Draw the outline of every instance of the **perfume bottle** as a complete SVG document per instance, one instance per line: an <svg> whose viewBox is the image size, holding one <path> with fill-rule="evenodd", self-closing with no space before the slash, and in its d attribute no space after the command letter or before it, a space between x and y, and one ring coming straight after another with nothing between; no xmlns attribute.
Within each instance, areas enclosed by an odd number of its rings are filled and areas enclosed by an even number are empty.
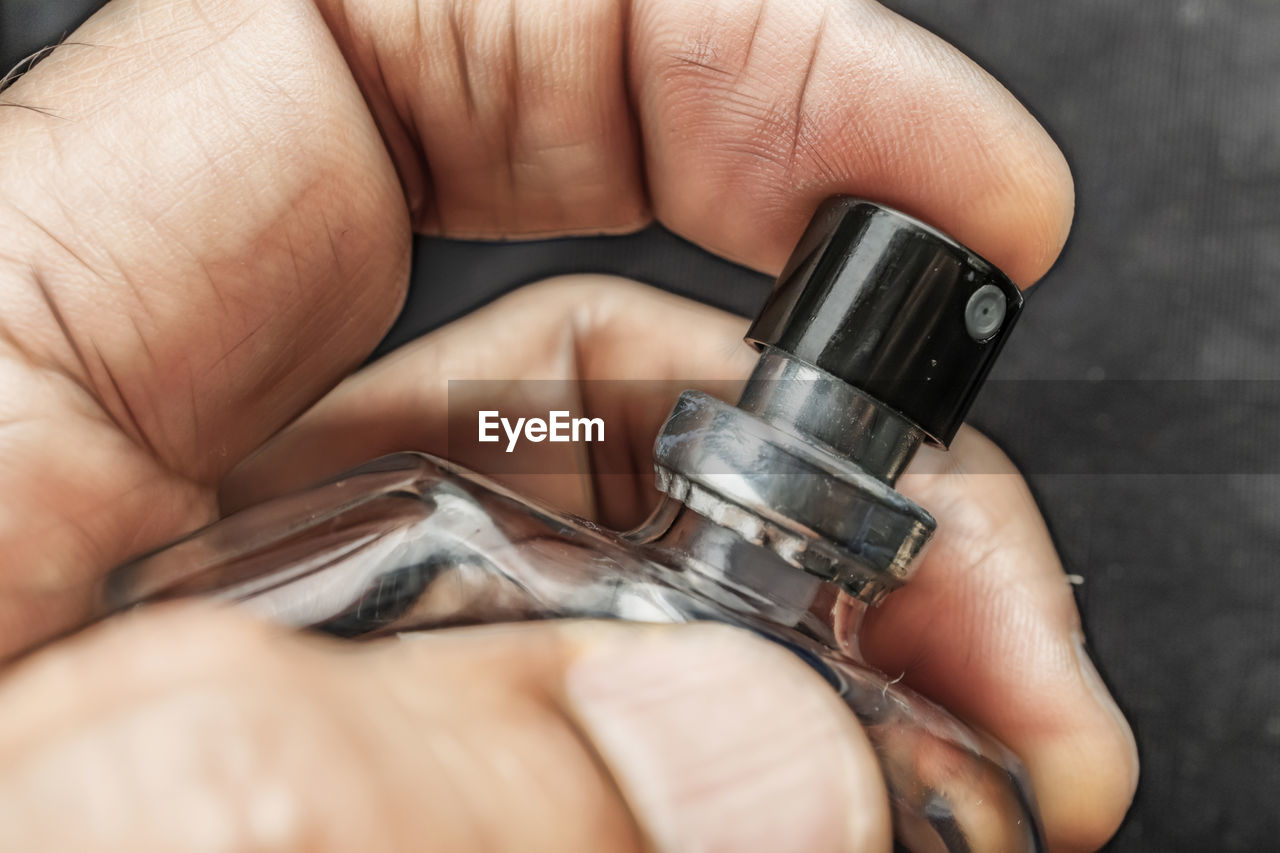
<svg viewBox="0 0 1280 853"><path fill-rule="evenodd" d="M928 513L893 489L896 480L923 442L944 447L952 439L1022 307L1021 293L996 268L917 220L870 202L838 196L822 204L747 337L762 354L736 407L700 392L684 392L656 440L654 462L660 502L649 520L632 532L615 532L540 506L447 461L414 452L386 456L308 489L243 510L111 572L98 592L101 615L155 600L197 595L229 601L274 621L355 639L455 625L552 618L601 618L665 622L715 620L756 632L789 648L826 678L865 727L880 760L891 799L898 845L914 851L1043 850L1034 803L1024 772L1010 751L859 660L856 632L859 614L907 581L936 524Z"/></svg>

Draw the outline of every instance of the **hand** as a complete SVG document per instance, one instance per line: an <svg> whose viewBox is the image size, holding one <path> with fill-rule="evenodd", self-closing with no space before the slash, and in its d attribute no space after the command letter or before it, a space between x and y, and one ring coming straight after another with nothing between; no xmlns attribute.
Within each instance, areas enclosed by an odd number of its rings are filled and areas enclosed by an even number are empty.
<svg viewBox="0 0 1280 853"><path fill-rule="evenodd" d="M367 355L395 315L407 280L410 226L470 238L629 230L654 217L711 250L775 273L817 201L837 191L868 195L930 220L1029 283L1053 262L1071 219L1071 179L1054 145L1006 92L948 47L870 2L592 2L349 3L116 1L6 93L0 111L0 372L5 410L0 442L0 538L5 556L0 642L11 653L77 622L89 580L123 559L216 517L223 481L255 448L321 400L226 483L228 501L390 449L434 449L446 377L620 376L623 364L647 378L740 376L741 321L632 286L575 282L518 293L333 386ZM281 633L192 605L121 620L46 649L18 666L0 690L0 845L14 850L276 845L288 849L628 849L642 846L811 851L885 847L889 833L883 792L866 740L822 683L782 653L721 629L543 625L444 633L415 642L341 646ZM1041 519L1009 463L974 433L962 435L951 458L902 481L940 520L940 535L916 581L870 620L863 643L871 659L1000 737L1028 762L1055 847L1095 847L1113 831L1131 796L1137 768L1128 731L1079 648L1078 618ZM593 509L590 491L563 480L528 484L574 511ZM613 521L638 510L635 502L594 506ZM639 347L654 316L670 337Z"/></svg>

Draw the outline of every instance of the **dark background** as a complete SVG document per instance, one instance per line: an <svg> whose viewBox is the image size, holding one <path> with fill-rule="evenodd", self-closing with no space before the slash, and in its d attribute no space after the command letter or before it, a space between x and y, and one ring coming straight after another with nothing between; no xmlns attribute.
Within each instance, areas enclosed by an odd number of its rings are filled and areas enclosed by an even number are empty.
<svg viewBox="0 0 1280 853"><path fill-rule="evenodd" d="M961 46L1030 105L1066 151L1077 180L1078 214L1071 240L1059 266L1034 290L1022 322L972 417L1022 464L1046 512L1068 569L1085 579L1077 591L1095 655L1136 728L1144 765L1137 803L1111 849L1118 851L1272 850L1280 843L1280 459L1273 437L1280 418L1280 237L1280 3L1264 0L892 0L887 4ZM623 273L746 314L756 309L770 282L704 254L656 228L633 237L496 246L419 240L410 304L385 349L520 284L556 273L587 270ZM0 58L5 66L69 32L94 3L86 0L0 0Z"/></svg>

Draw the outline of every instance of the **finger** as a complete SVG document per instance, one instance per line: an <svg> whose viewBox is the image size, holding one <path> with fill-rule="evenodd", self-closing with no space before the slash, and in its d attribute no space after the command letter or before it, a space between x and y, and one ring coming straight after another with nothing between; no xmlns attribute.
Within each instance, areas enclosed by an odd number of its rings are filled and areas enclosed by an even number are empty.
<svg viewBox="0 0 1280 853"><path fill-rule="evenodd" d="M765 271L777 272L817 203L837 191L866 195L901 207L953 233L1025 283L1038 279L1060 251L1072 213L1071 178L1060 153L1037 123L1003 88L953 48L870 0L722 0L692 4L683 0L507 2L503 0L428 3L417 0L322 0L321 4L389 139L419 227L462 237L525 235L633 228L652 214L694 241Z"/></svg>
<svg viewBox="0 0 1280 853"><path fill-rule="evenodd" d="M187 609L128 620L46 651L10 678L0 695L0 836L6 849L186 849L196 840L226 849L488 851L717 850L778 853L889 849L888 806L873 754L859 726L823 681L779 647L721 627L647 628L567 623L461 630L352 648L281 633L230 615Z"/></svg>
<svg viewBox="0 0 1280 853"><path fill-rule="evenodd" d="M233 509L304 486L382 454L411 449L443 455L493 475L511 487L566 511L625 527L637 523L655 503L649 460L654 437L679 393L692 384L732 396L755 362L755 352L741 341L748 322L724 312L626 280L603 276L577 276L551 280L521 289L418 340L347 379L225 480L223 508ZM581 446L539 445L519 453L542 452L537 474L513 473L500 449L496 459L465 456L481 446L450 439L451 429L474 439L476 422L453 419L454 411L474 414L475 405L463 405L468 392L494 395L503 414L519 411L524 396L544 414L559 404L547 399L561 393L577 398L563 403L577 414L603 418L608 435L625 435L628 441L604 443L605 449L626 459L601 459ZM638 472L611 476L601 471Z"/></svg>
<svg viewBox="0 0 1280 853"><path fill-rule="evenodd" d="M901 489L935 515L939 529L912 582L864 617L860 643L868 660L891 675L903 674L905 681L1001 739L1020 755L1031 774L1052 848L1066 850L1095 850L1115 832L1131 801L1138 778L1138 761L1133 734L1088 657L1076 605L1048 532L1027 487L1010 461L992 443L971 429L963 429L947 454L925 451L899 483Z"/></svg>
<svg viewBox="0 0 1280 853"><path fill-rule="evenodd" d="M1049 137L1007 91L954 48L901 17L868 0L765 0L753 18L734 0L694 5L674 0L639 4L645 25L635 27L634 84L642 115L653 205L661 219L699 243L770 272L778 271L813 209L834 190L873 197L921 216L976 249L1024 285L1040 277L1060 252L1072 215L1073 186L1064 159Z"/></svg>

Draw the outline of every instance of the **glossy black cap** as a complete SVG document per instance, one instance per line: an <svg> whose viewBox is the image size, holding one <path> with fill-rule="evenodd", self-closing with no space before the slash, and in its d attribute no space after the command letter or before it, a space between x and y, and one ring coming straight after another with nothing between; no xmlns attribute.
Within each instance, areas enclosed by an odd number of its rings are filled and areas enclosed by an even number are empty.
<svg viewBox="0 0 1280 853"><path fill-rule="evenodd" d="M838 196L822 203L746 338L757 347L773 346L846 381L908 418L936 444L948 446L966 415L1024 305L1019 289L989 262L927 225L879 204Z"/></svg>

